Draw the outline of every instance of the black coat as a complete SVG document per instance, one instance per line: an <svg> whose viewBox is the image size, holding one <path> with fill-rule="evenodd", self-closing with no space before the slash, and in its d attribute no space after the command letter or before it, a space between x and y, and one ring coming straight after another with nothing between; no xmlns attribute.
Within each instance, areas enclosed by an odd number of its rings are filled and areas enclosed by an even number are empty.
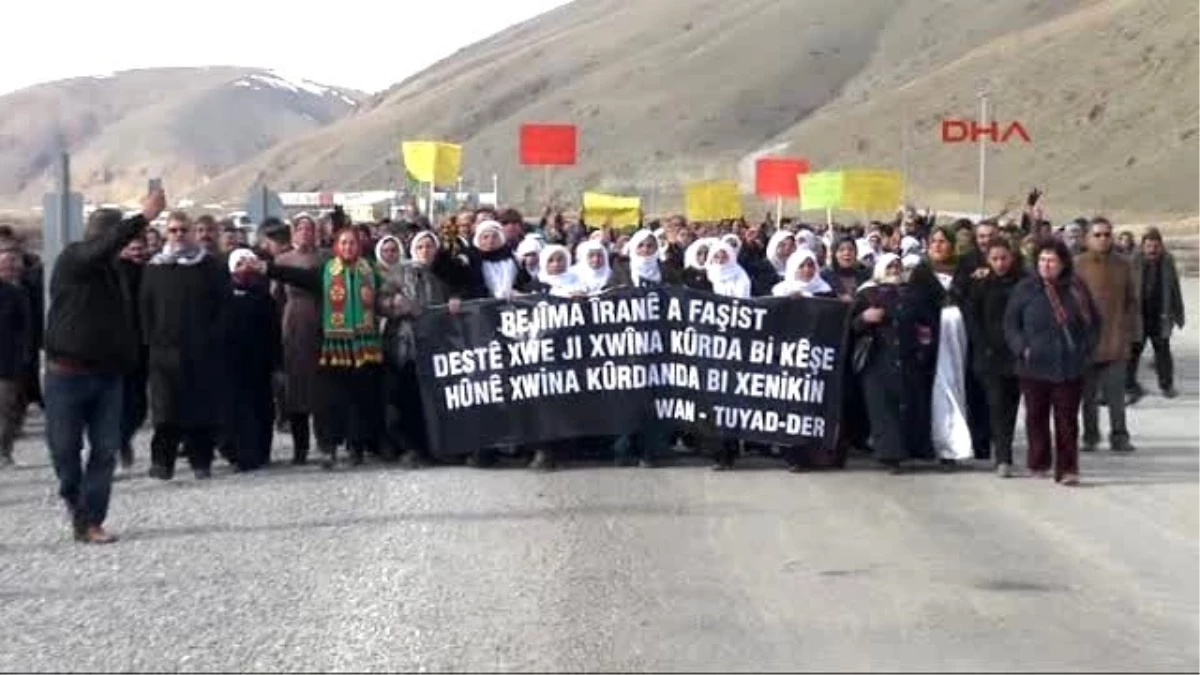
<svg viewBox="0 0 1200 675"><path fill-rule="evenodd" d="M143 274L140 298L142 333L147 346L152 420L155 425L176 424L184 428L216 427L221 421L221 399L223 395L225 313L230 301L229 275L210 254L192 264L149 264Z"/></svg>
<svg viewBox="0 0 1200 675"><path fill-rule="evenodd" d="M611 273L608 281L605 285L604 290L626 287L631 288L635 287L633 282L631 269L629 261L624 259L617 259L611 262ZM661 281L656 284L644 280L638 285L646 287L652 287L658 285L665 285L677 286L682 284L683 273L681 269L659 262Z"/></svg>
<svg viewBox="0 0 1200 675"><path fill-rule="evenodd" d="M484 253L474 248L467 249L465 254L468 262L467 281L467 297L473 299L485 299L494 297L487 286L483 270L485 262L509 264L514 267L517 275L514 279L513 289L516 290L516 285L520 279L521 266L517 262L513 255L514 248L507 246L490 253Z"/></svg>
<svg viewBox="0 0 1200 675"><path fill-rule="evenodd" d="M24 374L34 343L34 322L29 301L26 292L21 286L0 281L0 380L16 380Z"/></svg>
<svg viewBox="0 0 1200 675"><path fill-rule="evenodd" d="M224 394L221 401L225 404L225 437L232 446L236 464L243 469L257 468L269 462L272 435L273 411L272 373L282 367L281 329L276 304L264 279L257 277L244 284L235 281L225 316L227 326L224 332Z"/></svg>
<svg viewBox="0 0 1200 675"><path fill-rule="evenodd" d="M871 270L865 266L856 264L853 268L843 270L832 267L828 267L821 270L820 275L832 288L836 296L841 297L848 291L851 296L855 296L859 287L871 278Z"/></svg>
<svg viewBox="0 0 1200 675"><path fill-rule="evenodd" d="M1020 269L1015 263L1009 274L1002 277L993 275L970 281L964 311L971 348L972 370L981 377L1012 376L1015 361L1004 337L1004 315L1013 290L1022 278Z"/></svg>
<svg viewBox="0 0 1200 675"><path fill-rule="evenodd" d="M859 374L875 444L876 459L891 461L932 458L931 434L932 422L931 400L937 357L941 305L939 296L923 283L907 283L900 285L872 286L861 291L855 302L851 327L856 340L869 340L870 347L865 367ZM883 321L874 325L863 322L862 313L870 307L882 307L885 313Z"/></svg>
<svg viewBox="0 0 1200 675"><path fill-rule="evenodd" d="M68 360L101 372L120 375L134 370L139 366L140 342L134 319L138 299L129 295L122 282L117 266L119 252L146 229L147 221L140 215L124 221L98 236L67 245L56 259L50 283L51 299L45 334L45 351L48 359Z"/></svg>
<svg viewBox="0 0 1200 675"><path fill-rule="evenodd" d="M686 268L680 271L680 281L683 286L692 289L712 293L712 284L708 279L706 271L702 269Z"/></svg>

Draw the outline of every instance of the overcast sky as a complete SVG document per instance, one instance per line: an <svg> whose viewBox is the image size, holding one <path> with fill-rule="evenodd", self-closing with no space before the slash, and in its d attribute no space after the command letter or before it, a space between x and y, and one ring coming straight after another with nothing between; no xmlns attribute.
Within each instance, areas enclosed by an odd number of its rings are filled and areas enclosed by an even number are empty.
<svg viewBox="0 0 1200 675"><path fill-rule="evenodd" d="M290 76L372 92L388 87L464 46L567 2L563 0L342 0L315 2L269 0L21 0L5 4L5 34L0 43L0 95L40 82L139 68L179 66L234 65L276 69Z"/></svg>

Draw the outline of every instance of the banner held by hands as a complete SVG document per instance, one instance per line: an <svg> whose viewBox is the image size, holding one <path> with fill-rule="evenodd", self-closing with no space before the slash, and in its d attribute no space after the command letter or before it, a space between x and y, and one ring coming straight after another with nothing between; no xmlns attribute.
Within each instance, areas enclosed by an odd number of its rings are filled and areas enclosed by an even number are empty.
<svg viewBox="0 0 1200 675"><path fill-rule="evenodd" d="M840 171L832 171L801 175L799 180L803 210L828 209L840 209L866 212L894 210L901 201L903 193L903 180L899 172L888 170L853 169Z"/></svg>
<svg viewBox="0 0 1200 675"><path fill-rule="evenodd" d="M569 124L530 124L522 124L520 131L520 161L523 166L567 166L577 164L577 126Z"/></svg>
<svg viewBox="0 0 1200 675"><path fill-rule="evenodd" d="M637 227L640 222L641 198L637 197L618 196L592 192L584 192L583 197L584 221L591 223L598 219L609 219L614 227L623 228Z"/></svg>
<svg viewBox="0 0 1200 675"><path fill-rule="evenodd" d="M405 141L402 145L402 153L406 171L416 180L429 184L429 201L426 211L431 220L434 215L434 194L436 185L451 186L456 184L461 174L462 145L430 141Z"/></svg>
<svg viewBox="0 0 1200 675"><path fill-rule="evenodd" d="M799 158L773 157L765 157L757 160L755 168L755 193L761 197L774 197L776 201L776 225L782 220L783 199L800 197L799 176L808 172L809 164L807 160Z"/></svg>
<svg viewBox="0 0 1200 675"><path fill-rule="evenodd" d="M687 184L685 197L686 215L689 221L707 222L741 218L743 214L742 202L737 181L704 181Z"/></svg>

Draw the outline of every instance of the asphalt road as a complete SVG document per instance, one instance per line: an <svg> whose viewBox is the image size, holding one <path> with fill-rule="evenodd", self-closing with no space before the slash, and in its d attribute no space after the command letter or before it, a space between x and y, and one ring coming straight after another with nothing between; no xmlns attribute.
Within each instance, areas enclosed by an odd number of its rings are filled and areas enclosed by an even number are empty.
<svg viewBox="0 0 1200 675"><path fill-rule="evenodd" d="M1105 450L1083 458L1084 486L1074 490L1027 478L1001 481L987 472L887 476L862 464L840 473L791 475L762 462L733 473L713 474L696 463L650 471L589 466L542 476L521 470L438 469L410 472L373 467L335 472L285 468L246 476L221 473L205 485L185 476L168 485L146 478L144 437L137 474L116 484L110 524L124 539L111 547L82 547L70 541L39 437L24 439L17 454L24 467L0 474L0 671L280 671L982 670L1195 671L1200 670L1198 578L1198 333L1191 327L1175 339L1183 396L1171 402L1151 395L1130 412L1137 453L1116 457ZM1187 282L1192 321L1199 319L1195 279Z"/></svg>

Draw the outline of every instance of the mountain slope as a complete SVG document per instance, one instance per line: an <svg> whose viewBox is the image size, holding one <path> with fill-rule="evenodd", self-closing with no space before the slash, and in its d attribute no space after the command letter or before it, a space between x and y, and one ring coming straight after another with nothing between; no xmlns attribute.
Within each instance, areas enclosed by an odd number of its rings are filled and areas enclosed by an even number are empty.
<svg viewBox="0 0 1200 675"><path fill-rule="evenodd" d="M990 144L987 169L990 211L998 208L1005 197L1019 195L1035 184L1047 187L1049 205L1059 204L1059 219L1092 212L1123 213L1165 217L1197 213L1197 126L1200 71L1197 48L1197 4L1188 0L1110 0L1083 6L1075 12L979 46L942 67L929 69L900 87L871 87L872 95L850 93L775 139L782 147L801 149L819 165L855 166L873 163L900 168L907 150L914 198L952 209L975 209L979 149L971 144L942 144L940 122L943 117L976 119L978 87L985 82L990 90L991 118L1005 122L1017 120L1031 133L1032 143Z"/></svg>
<svg viewBox="0 0 1200 675"><path fill-rule="evenodd" d="M314 130L354 111L363 94L292 81L263 70L216 67L136 70L101 78L77 78L34 86L0 98L0 199L13 202L38 203L62 140L72 153L74 186L98 201L117 201L140 195L148 178L162 176L167 186L192 186L255 155L285 139Z"/></svg>
<svg viewBox="0 0 1200 675"><path fill-rule="evenodd" d="M482 184L499 172L503 198L519 203L542 197L543 172L520 167L516 160L517 126L526 121L573 121L582 127L580 166L554 170L554 187L573 197L584 187L642 193L650 210L679 207L679 184L692 179L739 176L739 160L770 147L812 158L815 166L887 166L900 168L907 157L912 196L948 209L974 206L976 150L969 146L941 146L938 123L945 116L974 117L976 86L990 78L996 116L1023 121L1035 139L1032 146L994 149L989 173L990 209L1036 182L1046 188L1055 208L1174 214L1196 213L1196 6L1187 0L898 0L888 3L835 0L654 0L579 0L469 47L387 91L369 110L273 147L196 191L204 197L237 197L260 175L278 189L367 188L402 182L396 147L401 139L438 138L466 144L466 183ZM908 127L908 153L902 152L902 126Z"/></svg>

